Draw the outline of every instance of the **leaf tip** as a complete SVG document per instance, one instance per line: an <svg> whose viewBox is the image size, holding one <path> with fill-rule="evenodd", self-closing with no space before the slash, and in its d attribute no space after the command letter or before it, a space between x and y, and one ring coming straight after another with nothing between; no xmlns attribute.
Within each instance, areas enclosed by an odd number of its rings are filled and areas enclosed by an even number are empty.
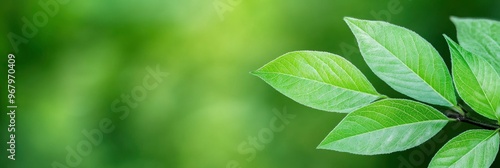
<svg viewBox="0 0 500 168"><path fill-rule="evenodd" d="M449 44L450 48L453 47L451 48L456 49L457 47L458 45L459 47L458 43L455 42L455 41L445 34L443 34L444 37L448 44Z"/></svg>
<svg viewBox="0 0 500 168"><path fill-rule="evenodd" d="M325 150L328 148L326 148L324 143L322 142L315 148L321 150Z"/></svg>
<svg viewBox="0 0 500 168"><path fill-rule="evenodd" d="M348 21L354 18L350 17L347 17L347 16L343 18L344 21Z"/></svg>
<svg viewBox="0 0 500 168"><path fill-rule="evenodd" d="M344 20L348 26L351 30L352 31L354 31L355 27L358 27L359 22L362 21L362 20L350 17L344 17Z"/></svg>
<svg viewBox="0 0 500 168"><path fill-rule="evenodd" d="M448 43L450 43L450 41L453 41L450 37L445 34L443 34L443 36Z"/></svg>
<svg viewBox="0 0 500 168"><path fill-rule="evenodd" d="M351 23L355 22L360 20L352 17L344 17L344 21L349 24L353 24Z"/></svg>
<svg viewBox="0 0 500 168"><path fill-rule="evenodd" d="M251 71L248 73L255 76L259 76L260 72L259 74L259 70L254 70L256 71Z"/></svg>
<svg viewBox="0 0 500 168"><path fill-rule="evenodd" d="M454 16L450 16L450 20L455 24L456 24L461 21L465 19L460 17Z"/></svg>

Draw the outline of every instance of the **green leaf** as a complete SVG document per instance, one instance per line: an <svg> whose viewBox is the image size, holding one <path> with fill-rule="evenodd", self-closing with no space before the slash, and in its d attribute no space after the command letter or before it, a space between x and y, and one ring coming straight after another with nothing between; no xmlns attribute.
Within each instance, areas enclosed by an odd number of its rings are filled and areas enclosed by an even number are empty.
<svg viewBox="0 0 500 168"><path fill-rule="evenodd" d="M500 22L492 20L484 19L477 19L463 18L451 17L452 22L454 23L457 28L457 34L459 43L462 47L478 56L485 58L489 62L494 66L497 73L500 73Z"/></svg>
<svg viewBox="0 0 500 168"><path fill-rule="evenodd" d="M324 52L306 51L288 53L272 61L256 71L252 73L261 78L281 93L300 103L310 107L325 111L346 113L351 112L372 102L382 97L374 88L364 75L351 63L340 56Z"/></svg>
<svg viewBox="0 0 500 168"><path fill-rule="evenodd" d="M499 119L500 115L500 75L495 70L493 66L486 60L471 53L460 46L448 37L446 35L445 37L449 45L450 51L452 58L452 73L455 85L460 97L476 112L488 118L495 120Z"/></svg>
<svg viewBox="0 0 500 168"><path fill-rule="evenodd" d="M500 143L499 142L500 137L496 131L484 130L470 130L463 133L452 139L443 146L436 154L431 161L429 168L446 168L450 167L457 168L486 168L490 166L494 161L498 152Z"/></svg>
<svg viewBox="0 0 500 168"><path fill-rule="evenodd" d="M457 105L456 98L450 74L443 60L435 49L431 44L414 32L404 28L386 22L361 20L352 18L345 18L345 20L356 37L362 54L365 60L374 73L394 89L404 94L417 100L432 104L450 107Z"/></svg>
<svg viewBox="0 0 500 168"><path fill-rule="evenodd" d="M449 120L445 115L430 106L417 102L409 100L391 99L386 99L374 103L357 110L347 115L320 144L318 148L364 155L372 155L390 153L405 150L414 147L423 143L432 137L444 127Z"/></svg>

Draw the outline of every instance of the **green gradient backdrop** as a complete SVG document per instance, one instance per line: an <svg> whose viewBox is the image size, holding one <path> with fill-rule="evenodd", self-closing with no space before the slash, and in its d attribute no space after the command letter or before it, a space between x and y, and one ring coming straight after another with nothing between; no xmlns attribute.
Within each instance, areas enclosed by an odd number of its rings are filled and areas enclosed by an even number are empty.
<svg viewBox="0 0 500 168"><path fill-rule="evenodd" d="M21 44L17 55L17 95L18 99L16 161L7 160L7 115L2 115L0 123L1 136L0 167L28 168L37 167L50 167L53 162L65 163L68 147L73 148L86 137L80 132L97 128L102 118L111 118L116 128L112 133L104 135L102 143L93 147L90 154L83 157L79 167L92 168L106 168L165 167L186 168L225 167L232 160L239 162L242 167L263 168L289 168L374 167L397 167L405 160L415 167L425 167L442 143L443 136L448 139L471 127L447 125L445 134L418 148L388 155L360 156L332 151L317 150L316 146L345 115L314 110L292 101L249 73L286 52L298 50L317 50L331 52L344 56L363 71L379 92L395 97L403 97L376 78L363 61L359 53L346 46L356 46L354 38L342 18L346 16L367 19L388 19L371 14L389 10L389 6L399 2L402 10L391 15L390 22L414 30L432 43L449 63L449 53L442 33L455 37L455 28L449 20L450 15L465 17L480 17L500 20L500 2L495 0L461 1L409 0L353 1L297 0L244 0L223 15L224 19L220 19L213 5L216 0L124 0L73 0L61 6L58 13L47 22L27 44ZM22 34L23 16L31 20L33 15L42 9L36 0L15 1L4 0L0 6L0 31L2 35L0 39L2 88L6 88L6 56L14 51L7 37L8 32ZM142 83L143 77L147 75L145 67L158 65L170 75L154 91L148 92L146 99L133 109L125 120L117 119L119 115L111 110L112 102ZM239 146L268 128L274 117L273 110L284 111L297 116L270 140L254 157L238 151ZM1 110L5 113L7 89L1 89ZM228 0L219 1L228 5ZM493 167L500 166L498 160Z"/></svg>

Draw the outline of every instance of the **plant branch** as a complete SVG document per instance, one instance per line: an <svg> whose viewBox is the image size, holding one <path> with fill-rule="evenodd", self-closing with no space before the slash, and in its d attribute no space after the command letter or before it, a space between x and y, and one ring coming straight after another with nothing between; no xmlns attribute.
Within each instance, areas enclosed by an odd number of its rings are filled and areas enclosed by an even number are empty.
<svg viewBox="0 0 500 168"><path fill-rule="evenodd" d="M495 124L484 123L462 115L456 112L451 110L447 110L446 113L446 115L448 118L455 119L460 122L462 122L477 126L478 126L485 129L491 130L495 130L500 129L500 126Z"/></svg>

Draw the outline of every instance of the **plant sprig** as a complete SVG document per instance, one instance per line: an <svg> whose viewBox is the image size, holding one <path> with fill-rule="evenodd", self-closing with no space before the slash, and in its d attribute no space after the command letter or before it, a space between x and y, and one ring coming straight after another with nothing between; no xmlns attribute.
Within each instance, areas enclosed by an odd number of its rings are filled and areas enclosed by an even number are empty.
<svg viewBox="0 0 500 168"><path fill-rule="evenodd" d="M411 30L385 22L345 18L346 22L356 38L362 55L371 70L393 89L415 100L401 99L394 99L379 93L357 67L340 56L331 53L312 51L301 51L291 52L279 57L252 73L261 78L281 93L302 104L317 109L332 112L348 113L346 117L334 128L320 144L317 148L364 155L372 155L389 153L406 150L419 145L430 139L448 123L452 121L463 122L477 126L482 129L469 130L450 140L439 150L430 162L429 167L489 167L495 159L500 145L499 125L489 123L489 119L500 123L500 22L486 19L468 19L452 17L451 19L457 28L459 44L445 35L451 54L451 73L435 48L423 38ZM460 97L471 110L466 110L457 102ZM470 117L470 113L476 113L486 118L481 120ZM440 113L435 106L445 107L449 110Z"/></svg>

